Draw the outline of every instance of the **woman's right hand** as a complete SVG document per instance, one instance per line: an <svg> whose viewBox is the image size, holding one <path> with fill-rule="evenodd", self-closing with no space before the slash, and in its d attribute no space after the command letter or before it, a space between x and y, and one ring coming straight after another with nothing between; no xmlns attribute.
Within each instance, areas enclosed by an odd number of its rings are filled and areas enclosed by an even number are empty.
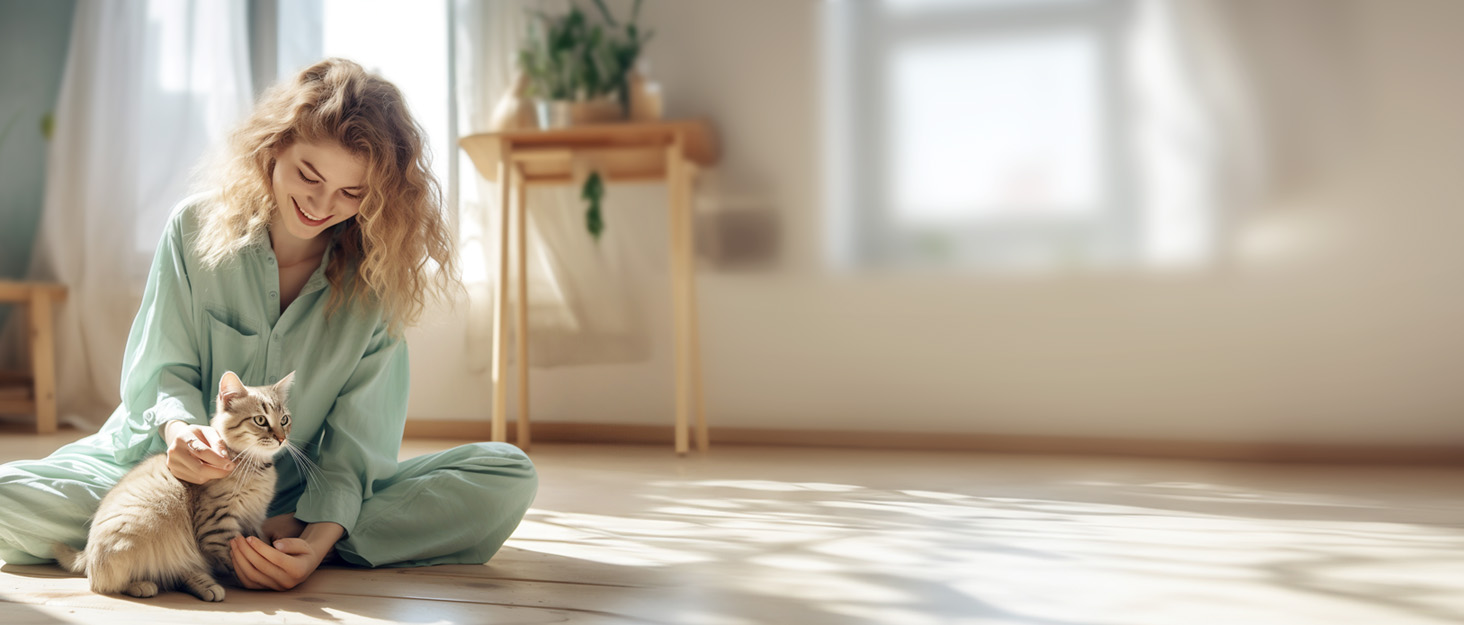
<svg viewBox="0 0 1464 625"><path fill-rule="evenodd" d="M195 484L202 484L228 476L236 464L228 458L221 435L211 426L195 425L175 420L165 424L164 437L167 442L168 469L179 480Z"/></svg>

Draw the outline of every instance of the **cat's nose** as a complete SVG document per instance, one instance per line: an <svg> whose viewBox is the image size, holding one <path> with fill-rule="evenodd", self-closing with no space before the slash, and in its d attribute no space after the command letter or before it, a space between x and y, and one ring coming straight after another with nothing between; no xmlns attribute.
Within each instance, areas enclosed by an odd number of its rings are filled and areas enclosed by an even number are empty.
<svg viewBox="0 0 1464 625"><path fill-rule="evenodd" d="M286 441L286 437L277 435L273 437L281 444L282 444Z"/></svg>

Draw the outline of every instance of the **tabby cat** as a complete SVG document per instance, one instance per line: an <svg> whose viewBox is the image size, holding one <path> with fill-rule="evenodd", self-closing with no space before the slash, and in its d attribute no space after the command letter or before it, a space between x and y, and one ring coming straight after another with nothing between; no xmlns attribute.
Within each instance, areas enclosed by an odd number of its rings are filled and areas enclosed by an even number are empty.
<svg viewBox="0 0 1464 625"><path fill-rule="evenodd" d="M55 546L57 560L69 570L86 574L95 593L121 592L137 597L152 597L162 590L181 586L205 601L222 601L225 593L217 579L233 580L229 541L237 535L257 535L275 491L276 475L272 458L287 445L291 417L285 403L294 379L293 372L272 386L245 387L233 372L226 372L219 383L218 411L209 424L221 435L236 468L226 477L199 486L179 480L168 469L166 452L147 458L130 471L104 497L92 520L85 551L77 552L62 543Z"/></svg>

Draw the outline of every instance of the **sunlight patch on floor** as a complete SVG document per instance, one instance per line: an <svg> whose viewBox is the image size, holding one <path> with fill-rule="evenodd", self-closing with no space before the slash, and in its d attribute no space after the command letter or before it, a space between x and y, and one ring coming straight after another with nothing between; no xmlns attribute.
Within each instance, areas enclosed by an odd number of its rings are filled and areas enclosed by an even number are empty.
<svg viewBox="0 0 1464 625"><path fill-rule="evenodd" d="M1296 509L1336 506L1356 511L1374 505L1366 499L1263 491L1245 493L1199 483L1153 483L1146 489L1108 485L1129 494L1147 489L1142 505L1050 497L983 496L924 489L874 489L855 484L765 480L664 480L636 496L645 506L629 516L541 514L557 523L586 525L625 540L591 539L561 551L564 555L645 566L675 563L678 577L692 584L713 564L720 583L765 601L801 602L866 622L1058 622L1090 625L1265 622L1285 613L1303 622L1390 621L1402 610L1427 620L1433 615L1460 614L1452 594L1461 583L1447 571L1464 570L1464 528L1381 521L1296 518ZM1421 564L1418 575L1398 562ZM1195 604L1207 606L1198 619Z"/></svg>
<svg viewBox="0 0 1464 625"><path fill-rule="evenodd" d="M1201 462L729 447L685 458L635 447L545 445L533 451L542 478L539 497L520 528L488 566L321 571L291 594L232 592L224 606L207 605L179 592L147 602L91 594L82 578L66 577L56 567L5 566L0 575L0 622L157 623L163 614L190 622L389 623L497 622L680 625L822 624L1213 625L1424 625L1464 623L1464 499L1464 471L1270 466Z"/></svg>

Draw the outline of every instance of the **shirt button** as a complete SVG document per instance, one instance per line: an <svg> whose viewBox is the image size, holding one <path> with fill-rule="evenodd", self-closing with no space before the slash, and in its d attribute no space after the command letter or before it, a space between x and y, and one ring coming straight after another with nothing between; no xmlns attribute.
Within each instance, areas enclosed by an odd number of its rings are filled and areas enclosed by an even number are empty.
<svg viewBox="0 0 1464 625"><path fill-rule="evenodd" d="M277 297L277 292L275 291L270 291L269 294L270 298L272 299Z"/></svg>
<svg viewBox="0 0 1464 625"><path fill-rule="evenodd" d="M280 340L278 335L276 335L272 337L273 342L274 341L277 342Z"/></svg>
<svg viewBox="0 0 1464 625"><path fill-rule="evenodd" d="M269 264L274 264L275 260L273 257L269 257L268 256L267 261Z"/></svg>

